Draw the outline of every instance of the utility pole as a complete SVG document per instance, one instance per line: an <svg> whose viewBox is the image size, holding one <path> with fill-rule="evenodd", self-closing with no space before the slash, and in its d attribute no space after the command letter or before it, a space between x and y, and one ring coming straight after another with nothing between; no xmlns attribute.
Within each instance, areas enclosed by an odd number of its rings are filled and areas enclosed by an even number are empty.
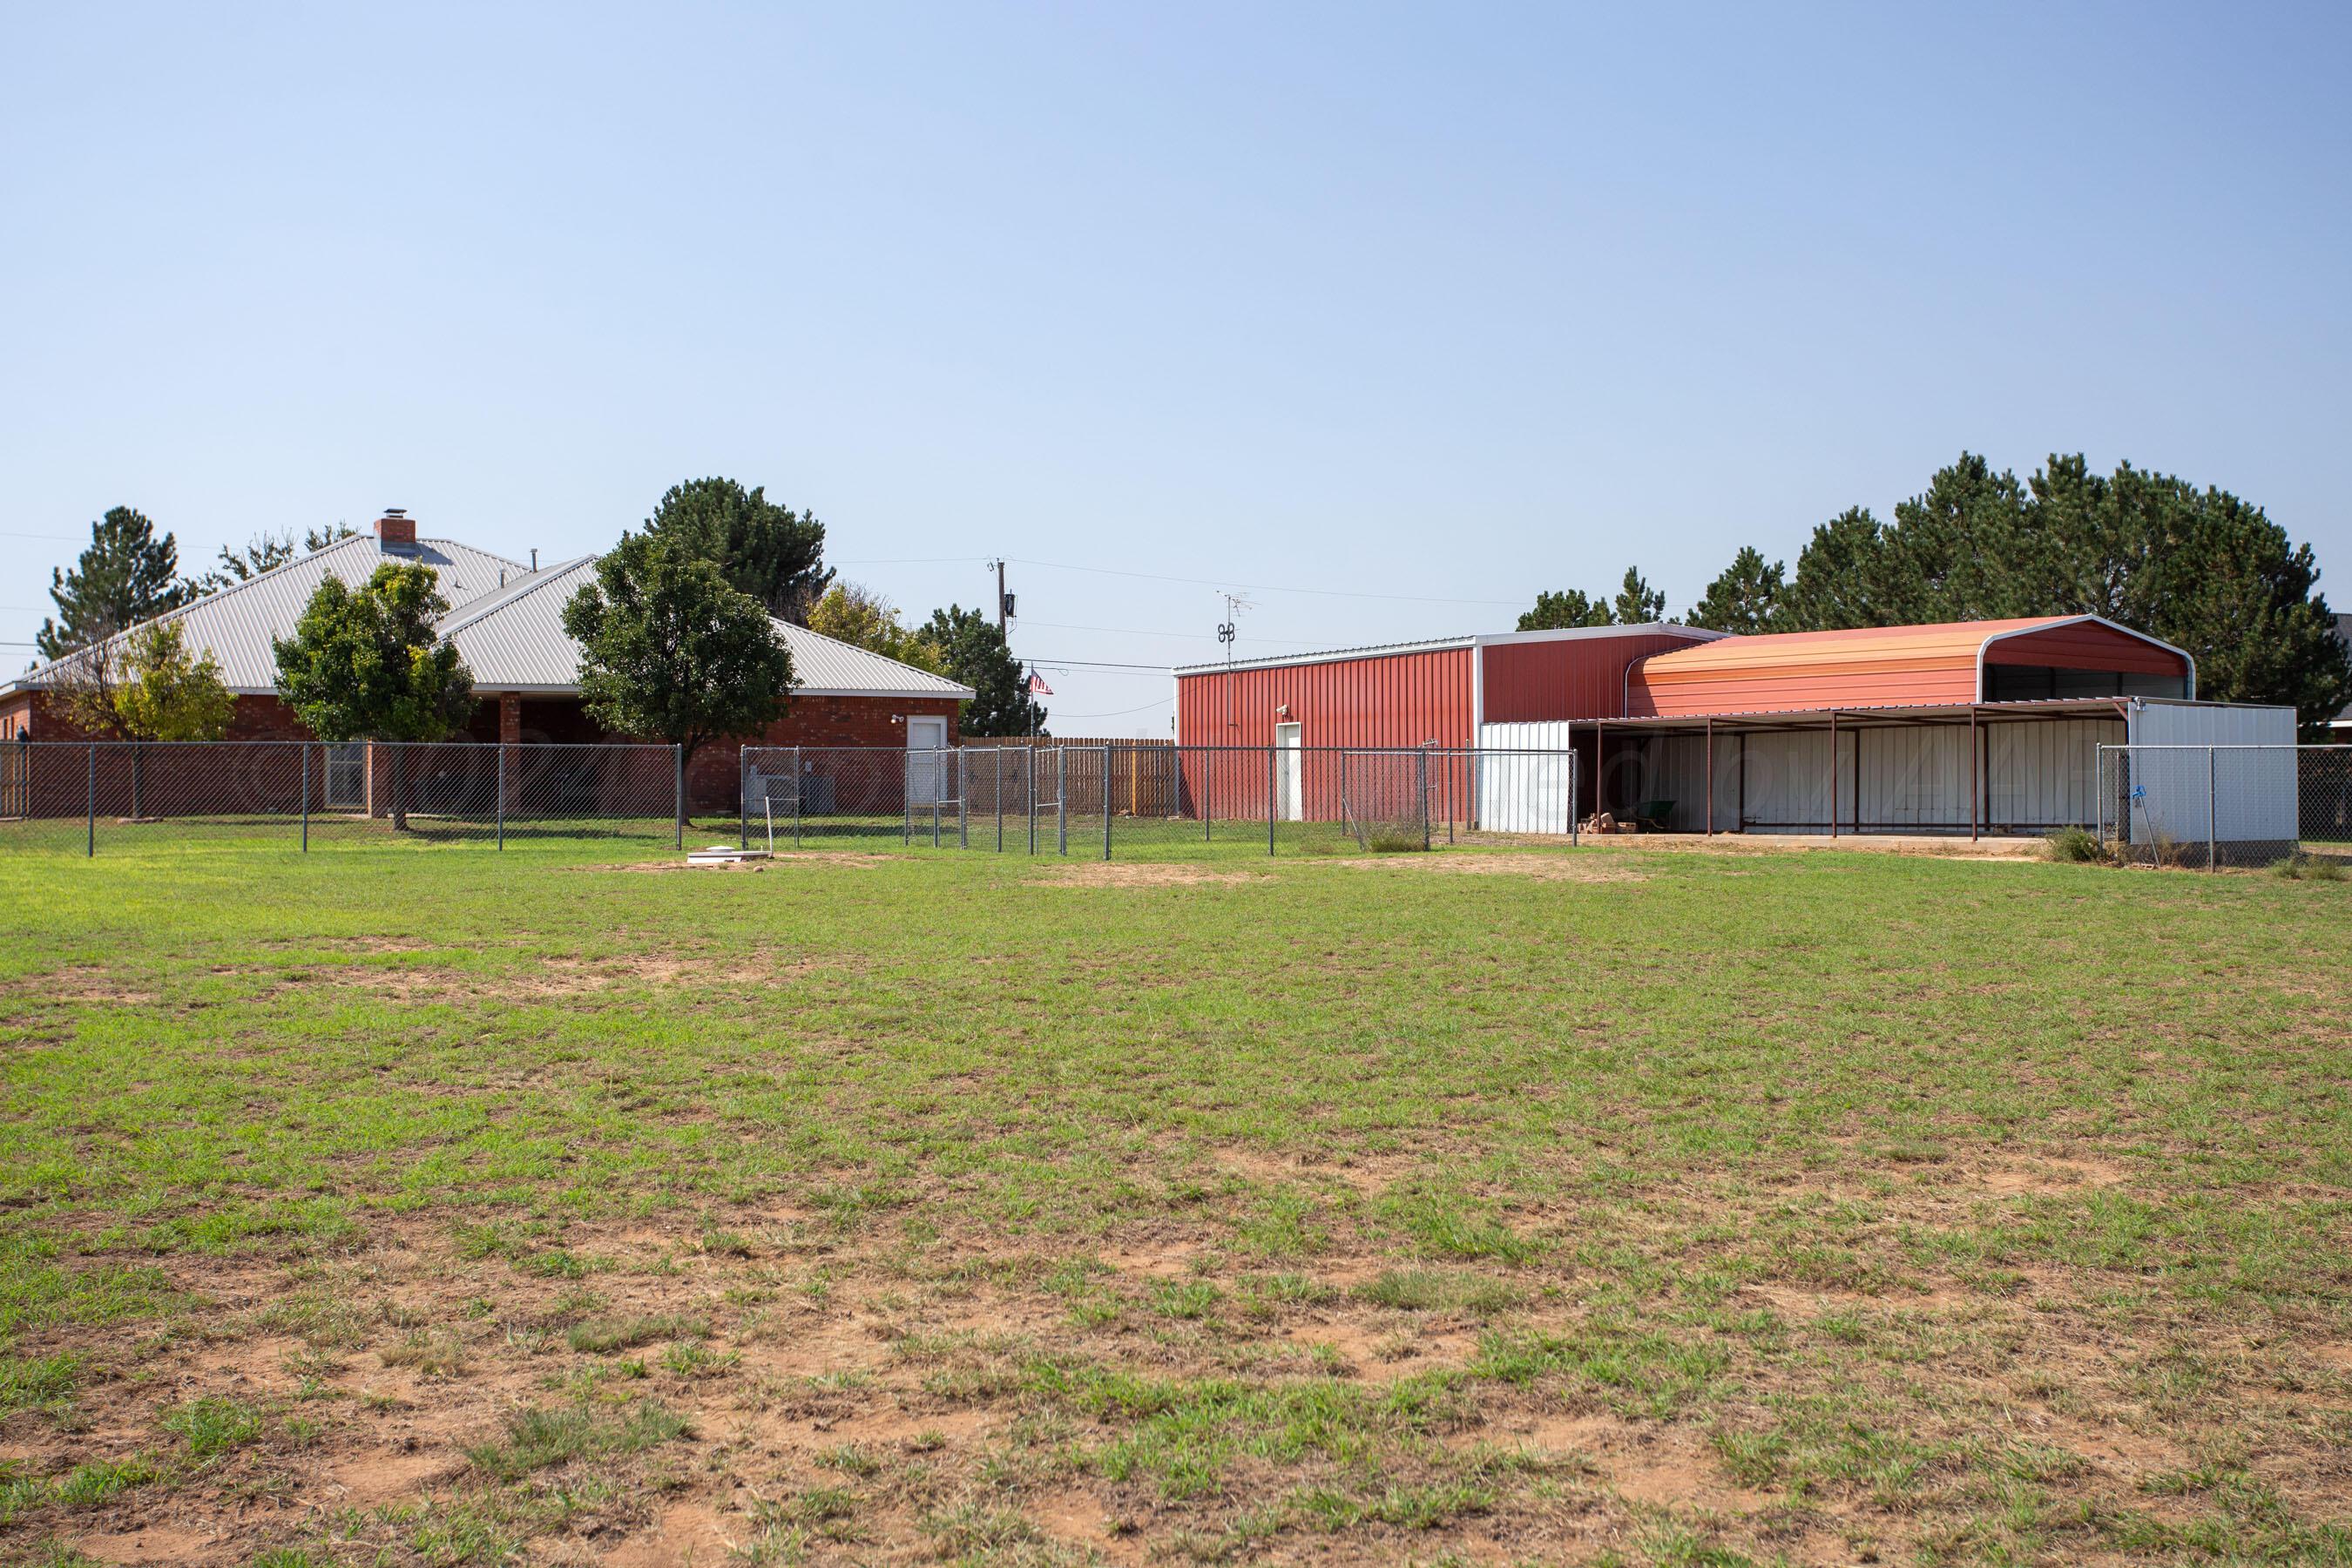
<svg viewBox="0 0 2352 1568"><path fill-rule="evenodd" d="M1013 600L1006 591L1005 583L1006 561L997 557L987 563L995 572L997 593L997 610L996 622L1001 635L1007 631L1007 622L1013 609Z"/></svg>

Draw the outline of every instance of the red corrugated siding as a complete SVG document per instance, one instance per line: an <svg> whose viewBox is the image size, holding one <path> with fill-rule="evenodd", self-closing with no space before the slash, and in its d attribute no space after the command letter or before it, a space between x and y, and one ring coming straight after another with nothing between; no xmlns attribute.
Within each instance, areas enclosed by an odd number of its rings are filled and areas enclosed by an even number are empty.
<svg viewBox="0 0 2352 1568"><path fill-rule="evenodd" d="M2108 627L2088 623L2006 637L1985 648L1986 663L2161 675L2186 675L2188 664L2181 655Z"/></svg>
<svg viewBox="0 0 2352 1568"><path fill-rule="evenodd" d="M1554 641L1493 645L1484 648L1483 717L1488 723L1621 717L1624 711L1626 668L1635 659L1691 646L1694 639L1686 636L1654 635L1561 639Z"/></svg>
<svg viewBox="0 0 2352 1568"><path fill-rule="evenodd" d="M1471 742L1469 648L1449 649L1179 677L1178 734L1181 745L1270 745L1276 723L1299 722L1304 746L1417 746L1428 741L1454 748ZM1292 710L1286 717L1276 710L1285 703Z"/></svg>
<svg viewBox="0 0 2352 1568"><path fill-rule="evenodd" d="M1263 815L1267 807L1267 771L1263 751L1223 757L1199 747L1271 747L1277 723L1298 723L1302 747L1417 747L1428 742L1454 749L1471 743L1470 648L1465 647L1179 677L1177 710L1181 775L1187 815L1205 801L1219 819ZM1310 756L1301 767L1302 800L1309 819L1328 820L1337 810L1336 774L1328 760Z"/></svg>

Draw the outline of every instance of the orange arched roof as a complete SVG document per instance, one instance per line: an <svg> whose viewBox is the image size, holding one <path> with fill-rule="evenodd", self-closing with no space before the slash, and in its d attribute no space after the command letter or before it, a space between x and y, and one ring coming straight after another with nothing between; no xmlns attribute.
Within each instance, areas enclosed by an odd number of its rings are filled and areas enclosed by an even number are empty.
<svg viewBox="0 0 2352 1568"><path fill-rule="evenodd" d="M2193 676L2193 662L2179 648L2093 616L2021 618L1736 637L1653 656L1632 667L1627 675L1626 710L1629 716L1664 716L1977 702L1983 698L1983 666L1990 662Z"/></svg>

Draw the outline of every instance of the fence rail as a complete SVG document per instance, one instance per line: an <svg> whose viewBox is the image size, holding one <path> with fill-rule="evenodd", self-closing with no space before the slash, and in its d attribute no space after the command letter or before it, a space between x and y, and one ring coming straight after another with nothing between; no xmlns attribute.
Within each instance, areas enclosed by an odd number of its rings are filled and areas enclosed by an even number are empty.
<svg viewBox="0 0 2352 1568"><path fill-rule="evenodd" d="M1034 855L1274 855L1325 852L1338 847L1410 848L1484 833L1574 837L1580 813L1576 758L1568 751L1433 748L1208 747L1063 742L913 751L889 748L745 746L732 836L742 847L856 843ZM96 855L108 849L259 837L303 849L328 843L451 841L497 846L536 839L604 838L685 847L689 832L727 834L723 817L688 822L683 759L673 746L252 741L213 742L0 742L0 847Z"/></svg>
<svg viewBox="0 0 2352 1568"><path fill-rule="evenodd" d="M1317 853L1349 843L1360 847L1418 847L1475 833L1575 835L1578 815L1575 758L1571 752L1413 748L1181 747L1163 743L1027 742L920 752L836 747L745 747L741 757L740 845L779 849L826 843L858 843L1055 855Z"/></svg>
<svg viewBox="0 0 2352 1568"><path fill-rule="evenodd" d="M403 839L506 843L547 838L605 838L682 845L686 822L683 765L678 748L666 745L357 742L0 742L0 849L72 849L90 857L108 847L275 835L306 851L316 843Z"/></svg>
<svg viewBox="0 0 2352 1568"><path fill-rule="evenodd" d="M2097 837L2116 858L2130 863L2215 869L2265 866L2303 858L2352 858L2352 746L2172 743L2101 745L2096 764Z"/></svg>

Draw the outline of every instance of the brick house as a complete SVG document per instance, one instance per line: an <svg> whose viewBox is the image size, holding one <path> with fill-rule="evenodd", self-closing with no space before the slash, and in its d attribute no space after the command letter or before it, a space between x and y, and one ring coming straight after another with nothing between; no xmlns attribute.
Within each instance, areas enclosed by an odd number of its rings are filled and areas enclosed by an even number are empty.
<svg viewBox="0 0 2352 1568"><path fill-rule="evenodd" d="M610 733L583 710L578 683L580 648L561 626L562 606L593 577L593 556L537 569L454 541L418 537L415 521L393 510L372 530L196 600L163 617L180 622L191 649L211 652L236 698L228 740L311 740L276 691L272 638L289 637L318 586L331 575L356 587L387 561L427 565L452 607L438 624L471 671L478 705L460 739L484 743L605 742L633 739ZM778 620L776 627L791 651L796 687L787 712L755 737L705 743L689 761L688 808L705 812L736 808L741 744L925 748L956 744L960 704L973 693L952 680ZM58 673L55 665L39 667L0 688L0 740L68 741L86 738L52 709L47 696Z"/></svg>

